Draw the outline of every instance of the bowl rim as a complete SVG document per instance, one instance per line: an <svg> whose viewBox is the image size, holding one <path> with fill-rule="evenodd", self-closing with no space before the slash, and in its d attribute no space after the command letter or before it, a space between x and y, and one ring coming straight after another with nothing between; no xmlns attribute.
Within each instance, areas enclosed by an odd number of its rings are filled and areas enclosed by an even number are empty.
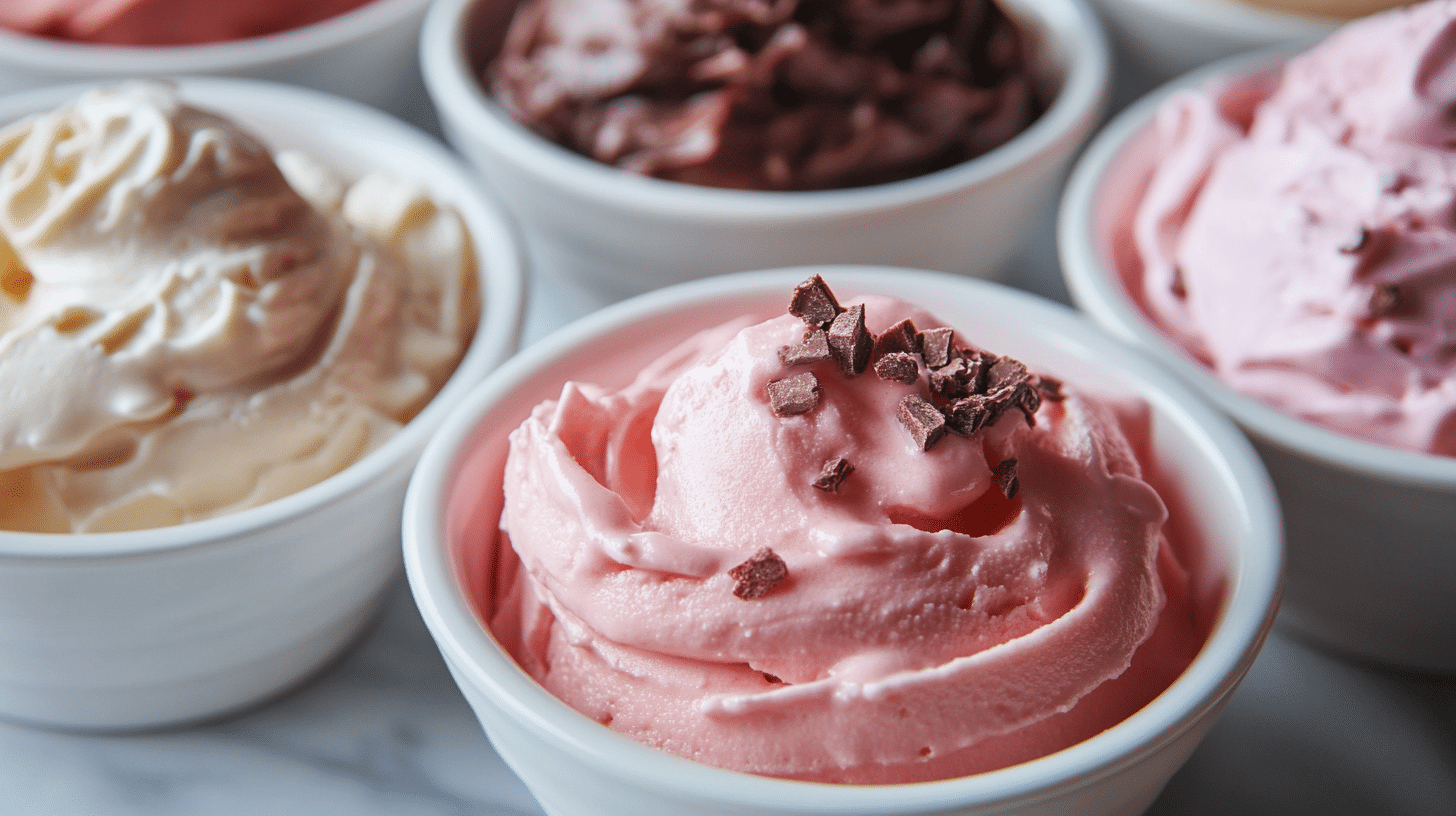
<svg viewBox="0 0 1456 816"><path fill-rule="evenodd" d="M1182 736L1231 693L1255 658L1277 610L1283 559L1280 513L1268 475L1246 439L1228 421L1142 353L1108 335L1065 306L991 282L943 273L878 266L832 265L735 273L679 284L624 301L584 317L528 347L480 383L450 415L427 446L408 487L402 524L406 573L418 607L458 680L482 690L502 713L556 749L639 787L656 787L729 804L790 808L814 804L841 813L887 814L923 812L924 808L974 804L1029 805L1118 773ZM951 295L979 299L989 310L1016 309L1034 316L1062 336L1112 358L1164 416L1170 416L1224 473L1223 483L1246 513L1234 522L1245 534L1232 559L1222 611L1202 650L1175 683L1131 717L1088 740L1028 763L957 779L894 785L845 785L784 780L710 767L647 747L587 719L538 685L499 647L477 615L454 571L444 529L447 488L484 413L532 378L533 372L604 333L680 308L717 302L726 296L786 291L814 272L825 275L845 290L886 292L885 275L932 284Z"/></svg>
<svg viewBox="0 0 1456 816"><path fill-rule="evenodd" d="M40 533L0 530L0 559L60 559L133 557L174 550L199 548L229 541L239 535L282 525L319 507L336 504L420 451L432 430L479 379L514 353L520 342L526 303L526 272L518 238L508 218L456 155L420 129L364 104L308 88L254 79L209 77L175 78L183 98L227 115L246 119L249 113L295 111L301 116L324 116L339 127L361 134L359 138L389 139L441 168L438 178L451 179L445 199L457 208L471 235L482 302L474 336L458 366L429 403L394 435L340 472L306 488L264 504L220 516L165 527L106 533ZM0 97L0 119L7 123L25 112L46 110L104 83L76 83L29 90Z"/></svg>
<svg viewBox="0 0 1456 816"><path fill-rule="evenodd" d="M1223 77L1250 75L1275 68L1301 50L1299 46L1283 45L1223 59L1164 83L1120 112L1094 137L1072 169L1058 209L1056 242L1063 276L1073 302L1107 330L1145 350L1186 381L1260 441L1326 465L1392 482L1450 492L1456 491L1456 458L1394 447L1351 437L1277 410L1226 385L1210 371L1192 360L1157 328L1133 302L1109 266L1093 233L1095 202L1103 181L1125 153L1124 144L1147 128L1161 105L1172 95Z"/></svg>
<svg viewBox="0 0 1456 816"><path fill-rule="evenodd" d="M1227 37L1256 38L1258 42L1269 42L1272 38L1305 37L1327 33L1347 21L1341 18L1300 14L1233 0L1096 0L1102 4L1156 17L1174 19L1183 24L1201 29L1205 32Z"/></svg>
<svg viewBox="0 0 1456 816"><path fill-rule="evenodd" d="M38 36L0 27L0 63L66 75L101 74L121 78L131 75L189 74L244 70L286 62L363 39L415 16L422 16L431 0L370 0L363 5L311 24L260 36L204 44L139 46L88 43Z"/></svg>
<svg viewBox="0 0 1456 816"><path fill-rule="evenodd" d="M484 0L436 0L427 12L421 33L421 62L426 88L439 114L446 134L458 149L468 140L510 157L510 163L550 185L603 206L675 218L709 218L737 223L819 217L832 214L894 208L941 197L1009 174L1072 140L1079 144L1101 113L1110 88L1111 57L1104 33L1086 0L1010 0L1014 18L1036 21L1038 41L1064 64L1064 79L1051 105L1030 126L1002 146L951 167L899 181L860 187L813 191L756 191L723 189L646 177L601 163L553 143L522 126L494 102L474 74L467 56L465 22L474 8Z"/></svg>

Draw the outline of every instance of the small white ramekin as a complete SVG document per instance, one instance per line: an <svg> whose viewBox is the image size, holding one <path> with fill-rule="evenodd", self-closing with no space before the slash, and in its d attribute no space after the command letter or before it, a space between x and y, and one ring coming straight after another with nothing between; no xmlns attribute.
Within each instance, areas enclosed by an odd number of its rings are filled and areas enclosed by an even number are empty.
<svg viewBox="0 0 1456 816"><path fill-rule="evenodd" d="M344 471L296 494L231 515L159 529L103 534L34 534L0 531L0 717L53 727L80 729L146 728L199 720L254 704L306 677L340 654L363 628L399 571L399 519L405 484L428 435L469 389L516 350L524 311L524 272L510 226L455 156L426 134L361 104L313 91L251 80L197 79L179 82L184 99L240 121L277 149L300 148L349 177L380 168L422 181L437 199L457 207L472 237L479 266L482 315L466 357L436 397L396 435ZM81 86L66 86L0 97L0 123L55 107L80 94Z"/></svg>
<svg viewBox="0 0 1456 816"><path fill-rule="evenodd" d="M1112 250L1120 221L1131 210L1151 170L1152 152L1138 140L1148 138L1155 111L1170 94L1219 78L1275 68L1290 51L1284 48L1226 60L1179 79L1138 101L1113 120L1088 147L1067 185L1059 216L1058 246L1064 275L1073 300L1107 330L1141 347L1232 417L1253 440L1272 476L1283 506L1289 566L1280 625L1351 655L1420 670L1456 673L1456 459L1392 448L1351 438L1285 414L1230 388L1163 334L1132 300Z"/></svg>
<svg viewBox="0 0 1456 816"><path fill-rule="evenodd" d="M429 0L374 0L355 9L316 23L274 34L225 42L177 46L118 46L73 42L30 35L0 28L0 94L65 83L118 81L136 77L213 75L262 79L300 85L350 98L402 115L414 110L423 87L418 64L418 36Z"/></svg>
<svg viewBox="0 0 1456 816"><path fill-rule="evenodd" d="M748 813L808 816L1025 813L1046 816L1129 816L1143 812L1205 734L1261 647L1276 608L1281 564L1279 516L1267 476L1238 430L1160 368L1065 307L992 283L948 274L884 267L825 266L728 275L674 286L603 309L536 343L488 377L445 422L421 458L407 495L404 522L406 571L425 621L495 748L552 816L728 816ZM878 292L920 303L975 342L1080 385L1145 398L1153 410L1152 454L1181 495L1207 546L1194 582L1205 590L1221 583L1223 594L1210 637L1191 665L1166 691L1128 719L1093 738L1046 757L997 771L946 781L886 786L805 783L739 773L702 765L634 742L568 707L531 679L494 640L471 601L491 578L507 437L538 401L558 395L563 381L575 377L611 386L627 383L643 365L694 331L740 314L781 315L794 285L816 272L843 298Z"/></svg>
<svg viewBox="0 0 1456 816"><path fill-rule="evenodd" d="M1211 62L1240 53L1283 44L1314 41L1331 33L1341 21L1283 12L1232 0L1090 0L1104 21L1118 59L1125 60L1143 82L1156 85Z"/></svg>
<svg viewBox="0 0 1456 816"><path fill-rule="evenodd" d="M805 192L726 190L648 178L597 162L556 145L523 127L493 101L480 82L483 68L496 47L517 0L438 0L427 15L421 43L425 81L447 137L483 173L521 225L534 267L614 298L706 275L772 266L830 262L894 264L990 277L1001 274L1032 232L1028 227L1050 207L1071 159L1099 118L1108 85L1109 61L1101 29L1084 0L1004 0L1007 11L1033 34L1036 76L1057 93L1048 110L1022 134L989 153L947 169L903 181L851 189Z"/></svg>

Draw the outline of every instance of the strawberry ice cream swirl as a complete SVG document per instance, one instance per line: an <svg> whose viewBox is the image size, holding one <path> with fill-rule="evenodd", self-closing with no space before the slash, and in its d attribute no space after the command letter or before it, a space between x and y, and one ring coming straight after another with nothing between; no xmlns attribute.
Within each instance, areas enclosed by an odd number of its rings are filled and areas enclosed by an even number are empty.
<svg viewBox="0 0 1456 816"><path fill-rule="evenodd" d="M701 333L619 391L568 382L557 400L541 404L511 437L502 528L513 550L503 554L492 629L525 669L570 705L643 742L723 768L824 781L903 781L972 772L1057 750L1084 737L1056 717L1126 669L1158 624L1164 605L1165 505L1143 476L1131 430L1147 419L1140 408L1089 399L985 354L992 394L1013 395L972 433L922 433L902 407L914 397L947 413L956 389L919 352L906 355L918 370L894 380L872 370L846 375L838 358L786 361L783 351L806 343L806 319L785 316L754 325L739 321ZM862 303L870 337L892 335L902 317L932 328L936 320L905 302L873 297ZM774 389L806 372L817 384L808 409Z"/></svg>

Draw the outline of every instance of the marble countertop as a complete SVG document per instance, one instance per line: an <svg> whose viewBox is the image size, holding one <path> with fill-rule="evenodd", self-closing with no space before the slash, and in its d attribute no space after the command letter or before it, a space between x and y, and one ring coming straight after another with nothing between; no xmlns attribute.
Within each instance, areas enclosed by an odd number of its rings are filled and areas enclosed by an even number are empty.
<svg viewBox="0 0 1456 816"><path fill-rule="evenodd" d="M221 721L173 731L120 735L58 733L0 722L0 816L479 816L539 816L542 812L490 745L446 670L401 577L377 621L342 659L313 678L269 703ZM1212 732L1149 812L1153 816L1354 816L1374 813L1418 816L1456 814L1456 679L1403 674L1348 662L1288 638L1277 629ZM524 342L529 343L598 305L590 295L539 277L534 283ZM1054 299L1067 300L1057 270L1049 213L1009 283ZM433 130L427 110L416 121Z"/></svg>

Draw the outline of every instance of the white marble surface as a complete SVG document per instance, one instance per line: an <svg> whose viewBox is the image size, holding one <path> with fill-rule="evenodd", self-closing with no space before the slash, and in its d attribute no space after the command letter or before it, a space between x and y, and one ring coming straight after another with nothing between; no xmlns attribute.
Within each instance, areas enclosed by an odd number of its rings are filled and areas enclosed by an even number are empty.
<svg viewBox="0 0 1456 816"><path fill-rule="evenodd" d="M161 733L121 735L59 734L0 722L0 816L500 816L541 813L525 789L495 754L456 690L401 580L378 621L350 653L315 679L264 706L220 722ZM1154 806L1152 816L1362 816L1372 814L1448 816L1456 813L1456 678L1418 677L1355 665L1275 633L1212 733ZM597 305L586 295L540 280L526 327L528 342ZM1049 220L1041 224L1014 283L1050 298L1066 300L1056 269Z"/></svg>

